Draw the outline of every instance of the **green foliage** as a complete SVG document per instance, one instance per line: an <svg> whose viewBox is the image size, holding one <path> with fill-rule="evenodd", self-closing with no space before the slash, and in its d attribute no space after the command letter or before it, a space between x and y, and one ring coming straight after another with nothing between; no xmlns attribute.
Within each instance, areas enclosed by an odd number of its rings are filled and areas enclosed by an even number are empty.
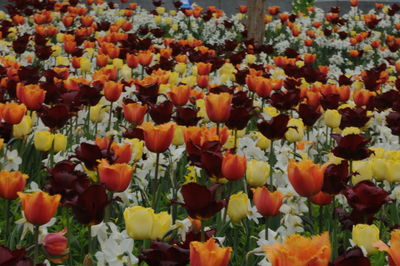
<svg viewBox="0 0 400 266"><path fill-rule="evenodd" d="M294 12L304 12L302 13L308 14L308 12L307 8L315 6L315 0L292 0L292 8Z"/></svg>

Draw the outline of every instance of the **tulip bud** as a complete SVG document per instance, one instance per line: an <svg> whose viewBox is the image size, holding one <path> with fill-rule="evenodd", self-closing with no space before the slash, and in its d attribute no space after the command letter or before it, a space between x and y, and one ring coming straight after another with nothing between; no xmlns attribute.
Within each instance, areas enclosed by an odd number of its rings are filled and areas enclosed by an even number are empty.
<svg viewBox="0 0 400 266"><path fill-rule="evenodd" d="M340 113L337 110L329 109L324 113L324 117L325 125L331 128L335 128L339 127L341 121L341 117Z"/></svg>
<svg viewBox="0 0 400 266"><path fill-rule="evenodd" d="M11 124L19 124L22 120L27 110L26 106L23 104L18 104L14 102L12 102L4 105L3 109L1 114L6 123Z"/></svg>
<svg viewBox="0 0 400 266"><path fill-rule="evenodd" d="M128 187L131 181L133 170L131 166L125 163L117 163L110 165L106 159L102 159L98 166L98 170L99 176L100 181L106 184L107 189L113 192L121 192L125 191Z"/></svg>
<svg viewBox="0 0 400 266"><path fill-rule="evenodd" d="M290 161L288 168L288 176L289 180L293 187L299 195L305 197L309 197L314 195L320 192L323 184L324 174L322 169L320 165L316 164L309 160L305 160L300 162Z"/></svg>
<svg viewBox="0 0 400 266"><path fill-rule="evenodd" d="M177 126L175 129L174 134L173 141L172 139L172 144L176 146L180 146L184 144L184 131L186 127L184 126Z"/></svg>
<svg viewBox="0 0 400 266"><path fill-rule="evenodd" d="M50 150L52 147L53 142L54 138L54 135L47 131L39 131L34 134L34 145L36 149L36 150L43 151L45 152Z"/></svg>
<svg viewBox="0 0 400 266"><path fill-rule="evenodd" d="M237 193L230 196L228 204L227 213L230 218L233 222L239 222L239 221L247 216L249 212L249 200L248 195L242 192Z"/></svg>
<svg viewBox="0 0 400 266"><path fill-rule="evenodd" d="M24 117L20 123L18 124L13 125L13 136L18 139L22 138L30 133L32 125L32 120L30 116L24 116Z"/></svg>
<svg viewBox="0 0 400 266"><path fill-rule="evenodd" d="M103 119L106 112L106 108L103 108L103 104L99 103L99 104L90 107L90 119L93 123L97 123L102 122Z"/></svg>
<svg viewBox="0 0 400 266"><path fill-rule="evenodd" d="M353 225L352 234L352 239L356 245L361 247L361 246L365 248L369 255L377 252L377 249L373 247L373 244L379 241L379 233L380 235L379 229L376 225L372 224L373 225L363 224L358 224L354 226Z"/></svg>
<svg viewBox="0 0 400 266"><path fill-rule="evenodd" d="M22 173L18 171L14 171L12 172L3 170L1 171L0 172L0 197L4 198L5 199L13 200L17 198L18 197L17 193L23 191L24 188L26 184L26 180L28 177L27 175Z"/></svg>
<svg viewBox="0 0 400 266"><path fill-rule="evenodd" d="M49 255L54 256L61 256L65 255L69 252L68 247L68 238L64 237L65 233L66 235L67 229L65 229L61 231L56 233L50 233L46 235L43 239L43 246L45 250ZM60 261L56 259L58 263L59 262L62 262Z"/></svg>
<svg viewBox="0 0 400 266"><path fill-rule="evenodd" d="M218 123L225 122L229 119L231 111L231 109L232 95L228 93L223 93L217 94L211 93L206 97L205 101L206 111L208 116L211 121Z"/></svg>
<svg viewBox="0 0 400 266"><path fill-rule="evenodd" d="M136 162L138 161L142 158L143 154L143 149L144 143L142 140L134 138L135 139L130 139L127 141L131 144L133 152L132 159Z"/></svg>
<svg viewBox="0 0 400 266"><path fill-rule="evenodd" d="M67 146L67 136L58 133L54 135L54 141L53 148L55 153L62 151L65 151Z"/></svg>
<svg viewBox="0 0 400 266"><path fill-rule="evenodd" d="M146 208L139 206L133 206L125 209L124 213L124 217L126 229L129 236L135 240L139 240L150 239L154 220L154 210L150 208Z"/></svg>
<svg viewBox="0 0 400 266"><path fill-rule="evenodd" d="M247 162L246 175L246 180L249 185L255 187L262 186L266 184L270 173L270 167L268 163L266 162L252 160Z"/></svg>
<svg viewBox="0 0 400 266"><path fill-rule="evenodd" d="M266 137L259 132L257 132L257 139L256 146L260 148L261 149L265 150L269 148L271 144L271 140Z"/></svg>
<svg viewBox="0 0 400 266"><path fill-rule="evenodd" d="M179 63L175 65L174 71L182 75L183 74L185 73L187 69L187 65L184 63Z"/></svg>
<svg viewBox="0 0 400 266"><path fill-rule="evenodd" d="M124 64L121 69L120 71L121 75L122 78L126 81L130 80L131 78L132 80L132 70L128 65Z"/></svg>
<svg viewBox="0 0 400 266"><path fill-rule="evenodd" d="M80 69L83 73L87 73L90 72L91 68L91 63L89 59L90 58L82 57L81 56L80 63Z"/></svg>

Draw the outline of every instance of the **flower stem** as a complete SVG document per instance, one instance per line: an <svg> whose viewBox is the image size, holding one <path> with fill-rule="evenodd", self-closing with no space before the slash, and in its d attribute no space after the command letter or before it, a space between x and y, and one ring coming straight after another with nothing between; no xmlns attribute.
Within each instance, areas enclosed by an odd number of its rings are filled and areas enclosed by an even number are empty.
<svg viewBox="0 0 400 266"><path fill-rule="evenodd" d="M10 200L6 199L5 208L5 225L6 223L5 228L5 239L8 239L9 229L9 224L10 216L9 218L10 208Z"/></svg>
<svg viewBox="0 0 400 266"><path fill-rule="evenodd" d="M268 234L269 224L269 220L267 216L264 217L265 227L265 239L268 240Z"/></svg>
<svg viewBox="0 0 400 266"><path fill-rule="evenodd" d="M204 221L201 221L201 242L205 242L205 230Z"/></svg>
<svg viewBox="0 0 400 266"><path fill-rule="evenodd" d="M321 235L323 231L323 207L322 204L319 208L319 231Z"/></svg>
<svg viewBox="0 0 400 266"><path fill-rule="evenodd" d="M237 143L238 137L237 130L234 130L234 152L236 155L237 151Z"/></svg>
<svg viewBox="0 0 400 266"><path fill-rule="evenodd" d="M91 261L92 247L92 240L91 231L91 227L89 224L88 229L88 253L89 261Z"/></svg>
<svg viewBox="0 0 400 266"><path fill-rule="evenodd" d="M154 176L153 185L153 197L152 208L154 209L156 207L157 199L158 181L159 167L160 153L157 153L156 156L156 163Z"/></svg>
<svg viewBox="0 0 400 266"><path fill-rule="evenodd" d="M268 161L270 166L270 186L273 186L273 169L272 160L274 151L273 146L273 140L271 140L270 147L269 157Z"/></svg>
<svg viewBox="0 0 400 266"><path fill-rule="evenodd" d="M35 226L34 231L34 257L33 262L35 266L38 262L39 248L38 237L39 239L39 226Z"/></svg>
<svg viewBox="0 0 400 266"><path fill-rule="evenodd" d="M112 116L113 102L111 102L110 106L109 115L109 119L107 131L109 131L111 128Z"/></svg>

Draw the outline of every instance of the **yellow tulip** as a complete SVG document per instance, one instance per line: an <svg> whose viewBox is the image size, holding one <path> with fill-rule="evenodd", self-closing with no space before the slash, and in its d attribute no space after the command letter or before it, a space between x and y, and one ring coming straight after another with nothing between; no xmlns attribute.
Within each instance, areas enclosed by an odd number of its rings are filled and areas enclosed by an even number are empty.
<svg viewBox="0 0 400 266"><path fill-rule="evenodd" d="M184 131L186 127L184 126L178 126L176 127L175 128L174 135L173 137L172 144L176 146L180 146L184 144Z"/></svg>
<svg viewBox="0 0 400 266"><path fill-rule="evenodd" d="M353 175L352 180L353 184L366 180L371 180L373 177L373 171L371 163L368 161L354 161L353 164L353 171L357 174Z"/></svg>
<svg viewBox="0 0 400 266"><path fill-rule="evenodd" d="M252 160L247 162L246 173L246 180L249 185L255 187L261 186L265 185L268 179L270 172L270 167L268 163L267 162Z"/></svg>
<svg viewBox="0 0 400 266"><path fill-rule="evenodd" d="M132 70L128 65L124 64L121 69L120 72L122 78L126 81L130 80L132 77Z"/></svg>
<svg viewBox="0 0 400 266"><path fill-rule="evenodd" d="M166 7L157 7L156 10L159 15L163 15L164 14L166 9L164 8Z"/></svg>
<svg viewBox="0 0 400 266"><path fill-rule="evenodd" d="M249 204L249 200L248 195L242 192L237 193L230 196L228 204L227 213L230 218L233 222L239 222L239 221L247 216L249 212L249 207L248 209Z"/></svg>
<svg viewBox="0 0 400 266"><path fill-rule="evenodd" d="M185 73L187 69L187 65L184 63L179 63L175 65L174 71L182 75L183 74Z"/></svg>
<svg viewBox="0 0 400 266"><path fill-rule="evenodd" d="M290 142L296 142L302 140L304 136L304 125L302 120L300 119L295 119L293 118L289 120L288 125L289 128L285 134L285 138Z"/></svg>
<svg viewBox="0 0 400 266"><path fill-rule="evenodd" d="M22 120L19 124L13 125L13 136L18 139L22 138L30 133L32 125L32 120L30 116L24 116Z"/></svg>
<svg viewBox="0 0 400 266"><path fill-rule="evenodd" d="M134 138L135 139L129 139L128 142L132 145L133 153L132 157L135 162L139 161L142 157L143 155L143 151L144 143L142 140Z"/></svg>
<svg viewBox="0 0 400 266"><path fill-rule="evenodd" d="M54 135L47 131L39 131L34 134L34 145L36 149L36 150L43 151L49 151L52 147L54 136Z"/></svg>
<svg viewBox="0 0 400 266"><path fill-rule="evenodd" d="M129 208L126 208L123 214L124 216L125 224L128 235L132 238L136 240L141 240L150 239L152 234L152 230L154 221L154 210L150 208L146 208L139 206L134 206Z"/></svg>
<svg viewBox="0 0 400 266"><path fill-rule="evenodd" d="M54 142L53 146L54 152L65 151L67 146L67 136L66 136L62 134L55 134L54 137Z"/></svg>
<svg viewBox="0 0 400 266"><path fill-rule="evenodd" d="M162 239L167 232L171 229L172 225L172 219L171 215L164 211L154 215L154 219L151 237L151 239L155 240L158 239Z"/></svg>
<svg viewBox="0 0 400 266"><path fill-rule="evenodd" d="M374 253L378 250L377 249L373 247L373 244L379 241L379 229L377 226L373 225L362 224L358 224L354 226L353 225L352 234L352 239L353 241L356 245L361 247L361 246L365 248L369 255Z"/></svg>
<svg viewBox="0 0 400 266"><path fill-rule="evenodd" d="M400 180L400 161L398 160L387 160L386 163L386 168L387 170L385 179L389 182L399 182Z"/></svg>
<svg viewBox="0 0 400 266"><path fill-rule="evenodd" d="M245 62L246 60L247 64L251 64L255 63L256 59L256 56L252 54L247 54L245 58Z"/></svg>
<svg viewBox="0 0 400 266"><path fill-rule="evenodd" d="M358 128L356 127L347 127L343 129L342 134L344 136L354 134L360 134L361 132L362 131Z"/></svg>
<svg viewBox="0 0 400 266"><path fill-rule="evenodd" d="M387 163L387 160L382 158L374 158L371 160L371 164L373 172L373 177L377 180L381 181L387 178L388 168L390 168L391 165Z"/></svg>
<svg viewBox="0 0 400 266"><path fill-rule="evenodd" d="M89 59L90 58L85 57L81 57L80 62L80 70L85 73L86 73L90 72L91 68L91 63Z"/></svg>
<svg viewBox="0 0 400 266"><path fill-rule="evenodd" d="M103 104L101 103L98 104L94 106L90 107L90 119L93 123L97 123L102 122L103 119L106 112L106 108L103 108Z"/></svg>
<svg viewBox="0 0 400 266"><path fill-rule="evenodd" d="M53 52L51 56L56 57L60 55L61 53L61 47L57 45L53 45L52 48Z"/></svg>
<svg viewBox="0 0 400 266"><path fill-rule="evenodd" d="M271 140L266 137L259 132L256 133L257 139L256 146L260 148L261 149L265 150L269 148L271 144Z"/></svg>
<svg viewBox="0 0 400 266"><path fill-rule="evenodd" d="M70 62L68 58L69 57L59 56L57 57L56 58L56 65L61 65L66 66L70 65Z"/></svg>
<svg viewBox="0 0 400 266"><path fill-rule="evenodd" d="M341 120L341 116L339 112L337 110L329 109L324 113L324 117L325 125L331 128L337 128L340 124Z"/></svg>

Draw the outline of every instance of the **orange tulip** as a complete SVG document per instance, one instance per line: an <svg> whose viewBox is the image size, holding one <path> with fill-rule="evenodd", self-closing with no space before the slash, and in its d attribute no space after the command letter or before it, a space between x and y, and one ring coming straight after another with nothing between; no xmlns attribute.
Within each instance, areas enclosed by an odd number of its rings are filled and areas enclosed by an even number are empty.
<svg viewBox="0 0 400 266"><path fill-rule="evenodd" d="M12 17L14 23L18 25L23 25L25 22L25 18L22 16L18 15L14 15L13 18Z"/></svg>
<svg viewBox="0 0 400 266"><path fill-rule="evenodd" d="M372 245L377 248L381 251L385 251L389 256L389 265L392 266L399 266L400 264L400 230L396 229L391 232L390 247L383 242L379 241L376 243Z"/></svg>
<svg viewBox="0 0 400 266"><path fill-rule="evenodd" d="M110 165L106 159L102 159L98 167L98 172L100 181L106 184L107 189L113 192L122 192L126 190L130 183L133 171L133 168L129 165L125 163L117 163Z"/></svg>
<svg viewBox="0 0 400 266"><path fill-rule="evenodd" d="M139 62L139 60L137 56L133 54L126 54L126 61L127 65L131 68L136 68L138 66Z"/></svg>
<svg viewBox="0 0 400 266"><path fill-rule="evenodd" d="M240 5L239 8L239 12L242 13L247 13L248 9L248 6L244 5Z"/></svg>
<svg viewBox="0 0 400 266"><path fill-rule="evenodd" d="M100 54L96 55L96 65L99 67L105 67L108 63L108 56L104 54Z"/></svg>
<svg viewBox="0 0 400 266"><path fill-rule="evenodd" d="M310 160L306 160L299 162L291 161L288 166L288 176L289 180L293 187L299 195L305 197L309 197L314 195L321 191L323 183L323 175L324 177L323 171L320 165L314 163Z"/></svg>
<svg viewBox="0 0 400 266"><path fill-rule="evenodd" d="M94 17L90 16L82 16L80 19L82 25L86 27L88 27L92 25L94 21Z"/></svg>
<svg viewBox="0 0 400 266"><path fill-rule="evenodd" d="M315 195L311 197L311 202L313 202L315 204L322 206L330 204L332 201L333 197L329 194L322 191L321 191Z"/></svg>
<svg viewBox="0 0 400 266"><path fill-rule="evenodd" d="M131 159L133 150L131 145L126 143L122 145L119 145L115 143L114 142L111 146L112 150L113 150L116 157L115 163L128 163Z"/></svg>
<svg viewBox="0 0 400 266"><path fill-rule="evenodd" d="M27 221L34 225L39 226L43 225L49 222L54 215L58 207L61 197L59 194L52 196L45 192L41 192L25 193L19 192L17 193L22 203L22 207Z"/></svg>
<svg viewBox="0 0 400 266"><path fill-rule="evenodd" d="M17 86L16 90L16 94L19 100L26 105L28 109L33 110L38 110L41 106L43 103L45 99L46 91L42 89L37 85L32 84L30 85L25 85L25 87L22 83L18 83Z"/></svg>
<svg viewBox="0 0 400 266"><path fill-rule="evenodd" d="M147 110L147 106L145 105L143 106L137 103L129 103L127 104L123 104L123 110L124 118L128 121L137 125L141 125L143 123L145 114L146 114Z"/></svg>
<svg viewBox="0 0 400 266"><path fill-rule="evenodd" d="M170 145L172 141L174 135L175 125L171 122L159 125L156 126L152 124L147 122L141 126L144 132L144 139L146 147L151 151L157 153L162 153L166 151Z"/></svg>
<svg viewBox="0 0 400 266"><path fill-rule="evenodd" d="M283 201L284 196L285 197L281 191L278 191L270 192L267 187L263 186L264 187L252 188L251 189L253 193L253 201L259 213L264 216L274 216L278 214Z"/></svg>
<svg viewBox="0 0 400 266"><path fill-rule="evenodd" d="M209 76L207 75L200 75L198 76L197 77L197 84L200 88L204 88L208 87L209 83Z"/></svg>
<svg viewBox="0 0 400 266"><path fill-rule="evenodd" d="M356 7L358 5L359 1L360 0L350 0L350 4L352 7Z"/></svg>
<svg viewBox="0 0 400 266"><path fill-rule="evenodd" d="M76 51L77 47L77 43L73 40L69 41L64 41L64 49L66 53L72 54Z"/></svg>
<svg viewBox="0 0 400 266"><path fill-rule="evenodd" d="M72 16L64 16L62 19L62 23L63 23L65 27L69 27L73 25L74 21L74 17Z"/></svg>
<svg viewBox="0 0 400 266"><path fill-rule="evenodd" d="M210 63L206 63L200 62L196 64L197 66L197 71L198 75L209 75L209 72L210 74L212 68L212 64Z"/></svg>
<svg viewBox="0 0 400 266"><path fill-rule="evenodd" d="M190 244L190 265L193 266L225 266L229 264L229 262L232 250L231 247L222 248L217 246L215 238L211 238L206 242L204 243L196 241L192 241Z"/></svg>
<svg viewBox="0 0 400 266"><path fill-rule="evenodd" d="M273 84L271 80L263 77L258 77L258 75L255 79L256 84L255 85L255 90L258 96L265 98L270 96L271 92L273 89Z"/></svg>
<svg viewBox="0 0 400 266"><path fill-rule="evenodd" d="M233 181L234 180L238 180L243 177L243 176L246 171L246 157L244 156L240 156L236 154L232 154L228 153L223 157L222 164L222 169L221 167L223 177L224 177L229 180Z"/></svg>
<svg viewBox="0 0 400 266"><path fill-rule="evenodd" d="M181 106L185 105L189 100L191 89L188 85L180 85L178 86L173 86L170 92L168 92L168 95L174 105Z"/></svg>
<svg viewBox="0 0 400 266"><path fill-rule="evenodd" d="M138 56L138 60L141 65L143 66L147 66L151 64L153 57L152 53L150 52L152 51L147 51L143 52L140 52Z"/></svg>
<svg viewBox="0 0 400 266"><path fill-rule="evenodd" d="M111 102L114 102L118 100L122 92L123 86L123 84L118 82L111 81L107 81L104 85L104 95L107 100Z"/></svg>
<svg viewBox="0 0 400 266"><path fill-rule="evenodd" d="M272 245L264 246L263 248L269 261L275 266L280 266L284 265L297 266L311 265L316 266L325 266L329 264L331 253L331 247L329 239L329 233L327 232L320 235L314 236L310 238L302 236L297 234L287 237L284 244L276 243Z"/></svg>
<svg viewBox="0 0 400 266"><path fill-rule="evenodd" d="M226 122L229 119L231 110L232 95L228 93L223 93L217 94L211 93L206 97L205 101L206 111L208 116L211 121L218 123L222 122Z"/></svg>
<svg viewBox="0 0 400 266"><path fill-rule="evenodd" d="M26 184L26 180L28 177L27 175L22 173L18 171L14 171L10 172L10 171L3 170L1 171L0 172L0 197L7 199L12 200L16 199L18 197L17 192L21 192L25 186Z"/></svg>
<svg viewBox="0 0 400 266"><path fill-rule="evenodd" d="M355 90L353 93L353 99L356 105L358 106L362 106L367 105L371 97L375 95L375 93L371 91L364 89L358 89L360 90Z"/></svg>
<svg viewBox="0 0 400 266"><path fill-rule="evenodd" d="M6 123L13 124L19 124L22 120L25 114L27 109L25 105L23 104L18 104L14 102L12 102L4 105L1 116L5 121Z"/></svg>

